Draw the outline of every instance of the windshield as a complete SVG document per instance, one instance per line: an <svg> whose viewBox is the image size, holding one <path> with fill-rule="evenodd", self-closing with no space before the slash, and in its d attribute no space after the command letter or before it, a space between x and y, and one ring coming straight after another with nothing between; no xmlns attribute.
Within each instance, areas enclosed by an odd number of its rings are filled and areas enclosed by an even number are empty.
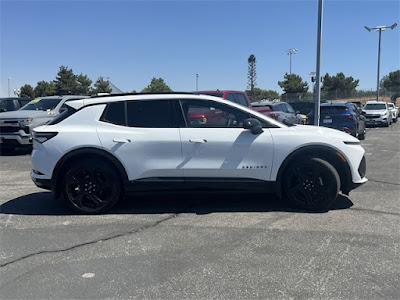
<svg viewBox="0 0 400 300"><path fill-rule="evenodd" d="M364 108L364 110L382 110L386 109L386 105L383 103L377 103L373 104L366 104Z"/></svg>
<svg viewBox="0 0 400 300"><path fill-rule="evenodd" d="M61 100L61 98L50 98L42 99L38 98L31 101L20 109L23 110L40 110L42 111L53 110Z"/></svg>
<svg viewBox="0 0 400 300"><path fill-rule="evenodd" d="M321 106L321 113L334 114L338 114L345 113L347 111L347 107L345 106Z"/></svg>

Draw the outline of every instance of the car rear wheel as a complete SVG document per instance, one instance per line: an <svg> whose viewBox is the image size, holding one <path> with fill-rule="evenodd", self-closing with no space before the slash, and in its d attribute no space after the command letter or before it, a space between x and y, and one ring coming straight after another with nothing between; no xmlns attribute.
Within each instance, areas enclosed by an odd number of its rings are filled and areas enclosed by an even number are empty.
<svg viewBox="0 0 400 300"><path fill-rule="evenodd" d="M80 213L91 214L97 214L109 211L119 199L121 194L121 188L118 173L112 165L104 161L89 159L75 164L66 172L62 182L63 188L62 196L69 206L76 211Z"/></svg>
<svg viewBox="0 0 400 300"><path fill-rule="evenodd" d="M289 202L295 206L308 210L315 211L320 211L327 210L331 204L336 198L340 189L340 178L337 171L331 164L324 160L319 158L304 158L299 161L289 165L284 175L283 188L284 194Z"/></svg>

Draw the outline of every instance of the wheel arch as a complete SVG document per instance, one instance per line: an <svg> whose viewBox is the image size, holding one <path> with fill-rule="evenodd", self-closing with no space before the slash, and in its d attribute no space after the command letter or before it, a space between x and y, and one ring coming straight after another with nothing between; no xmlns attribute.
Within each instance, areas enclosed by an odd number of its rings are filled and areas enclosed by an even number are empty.
<svg viewBox="0 0 400 300"><path fill-rule="evenodd" d="M113 165L116 169L122 181L122 189L128 180L128 177L125 169L121 162L113 155L107 151L96 148L87 147L70 151L63 156L57 163L55 168L53 172L52 184L55 197L58 198L61 194L61 182L62 176L70 165L80 159L91 158L91 159L96 158L100 160L106 161Z"/></svg>
<svg viewBox="0 0 400 300"><path fill-rule="evenodd" d="M290 154L286 158L281 165L278 172L276 182L277 180L277 188L276 192L280 198L282 195L282 185L286 169L294 162L299 159L310 158L314 157L323 159L330 163L334 167L338 173L340 178L340 189L344 194L348 194L352 188L351 189L351 184L352 180L350 168L344 155L339 151L330 147L321 145L314 145L310 146L305 146L295 150Z"/></svg>

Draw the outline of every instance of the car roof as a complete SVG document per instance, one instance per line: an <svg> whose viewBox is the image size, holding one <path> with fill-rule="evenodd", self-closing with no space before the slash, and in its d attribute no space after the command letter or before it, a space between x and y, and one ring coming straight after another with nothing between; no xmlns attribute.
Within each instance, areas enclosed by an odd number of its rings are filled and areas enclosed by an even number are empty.
<svg viewBox="0 0 400 300"><path fill-rule="evenodd" d="M327 106L346 106L353 105L353 103L351 102L333 102L331 103L323 103L322 102L321 107L324 106L324 107Z"/></svg>
<svg viewBox="0 0 400 300"><path fill-rule="evenodd" d="M196 94L207 93L244 93L243 91L235 90L220 90L216 89L218 90L208 90L198 91L192 92Z"/></svg>
<svg viewBox="0 0 400 300"><path fill-rule="evenodd" d="M366 104L374 104L387 103L385 101L381 101L371 100L372 101L367 101Z"/></svg>

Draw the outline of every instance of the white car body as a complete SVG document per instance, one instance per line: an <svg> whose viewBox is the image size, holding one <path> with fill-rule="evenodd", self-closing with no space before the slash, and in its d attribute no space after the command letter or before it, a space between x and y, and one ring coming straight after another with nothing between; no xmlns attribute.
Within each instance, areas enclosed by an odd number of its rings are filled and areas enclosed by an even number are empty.
<svg viewBox="0 0 400 300"><path fill-rule="evenodd" d="M383 101L367 101L363 108L362 112L364 115L366 119L366 124L370 125L381 124L387 126L389 126L392 122L392 115L390 111L387 103Z"/></svg>
<svg viewBox="0 0 400 300"><path fill-rule="evenodd" d="M290 156L300 151L321 149L321 153L327 149L339 158L349 171L347 182L343 179L341 190L345 193L367 181L359 168L363 163L364 151L358 139L339 131L327 128L299 125L288 127L260 113L228 101L210 96L182 94L141 95L104 97L90 100L91 105L86 105L82 100L72 101L68 105L76 109L82 107L60 123L35 128L34 148L32 154L32 179L40 187L52 189L57 193L57 167L73 154L85 151L98 151L122 165L125 181L130 183L149 182L184 182L188 180L204 180L232 182L253 182L275 183L280 180L280 172ZM267 122L274 128L264 128L262 133L254 134L249 130L242 127L210 128L192 128L188 127L158 128L131 127L109 123L101 119L107 104L118 101L144 101L153 99L180 101L204 101L221 104L250 115L259 120ZM58 134L44 142L40 135L53 132Z"/></svg>
<svg viewBox="0 0 400 300"><path fill-rule="evenodd" d="M396 123L398 118L399 112L399 108L397 107L392 103L388 103L388 107L390 112L391 112L392 116L392 120L395 124Z"/></svg>

